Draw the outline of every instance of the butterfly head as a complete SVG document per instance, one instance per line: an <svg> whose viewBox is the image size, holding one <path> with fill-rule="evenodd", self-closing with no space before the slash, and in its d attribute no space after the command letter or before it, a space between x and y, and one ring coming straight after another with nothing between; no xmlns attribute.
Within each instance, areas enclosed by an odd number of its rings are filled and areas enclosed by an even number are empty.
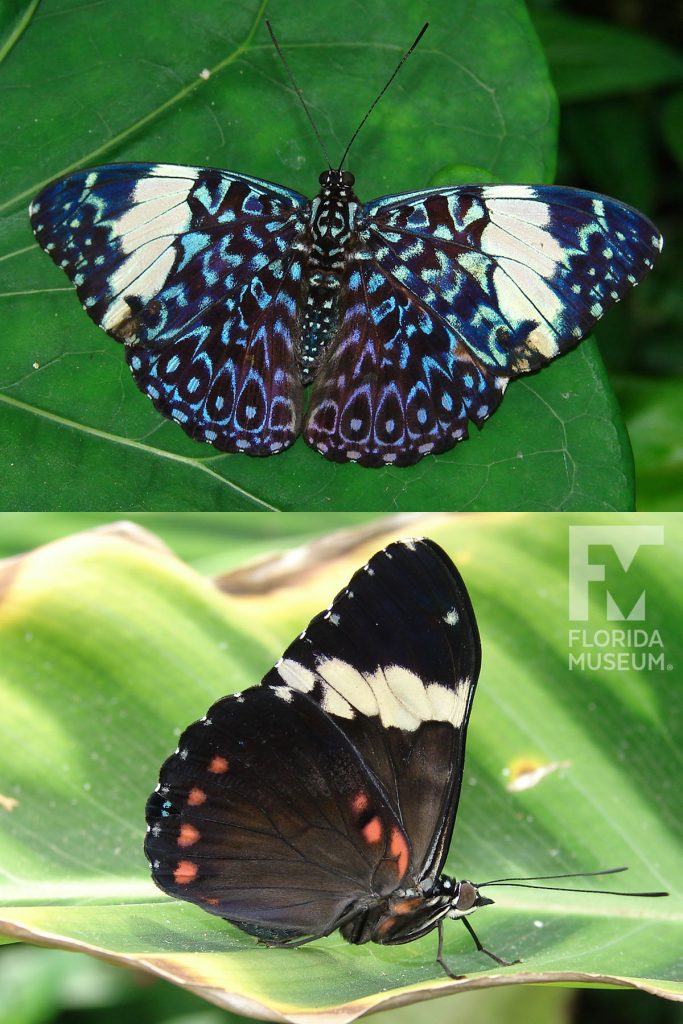
<svg viewBox="0 0 683 1024"><path fill-rule="evenodd" d="M455 919L467 916L478 908L495 903L492 899L482 896L477 885L467 880L457 881L442 875L437 884L441 894L450 898L450 906L446 916Z"/></svg>
<svg viewBox="0 0 683 1024"><path fill-rule="evenodd" d="M320 174L319 181L323 197L332 196L338 197L345 201L350 200L353 196L353 187L355 183L355 176L350 172L345 170L335 169L329 169Z"/></svg>
<svg viewBox="0 0 683 1024"><path fill-rule="evenodd" d="M432 883L425 879L418 887L397 890L384 900L379 901L365 913L359 914L341 927L342 934L349 942L358 943L372 941L382 944L398 944L418 938L438 927L444 918L464 918L480 907L493 903L491 899L481 896L476 885L468 881L458 881L443 875Z"/></svg>

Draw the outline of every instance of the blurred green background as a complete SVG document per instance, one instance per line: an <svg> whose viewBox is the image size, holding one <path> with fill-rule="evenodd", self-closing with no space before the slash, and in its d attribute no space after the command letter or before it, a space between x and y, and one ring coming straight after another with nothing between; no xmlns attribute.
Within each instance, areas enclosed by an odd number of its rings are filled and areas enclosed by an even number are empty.
<svg viewBox="0 0 683 1024"><path fill-rule="evenodd" d="M673 510L683 508L683 344L683 222L681 216L683 193L683 5L676 0L528 0L528 7L546 53L560 105L560 140L557 182L611 194L642 210L658 225L665 238L664 252L655 273L600 323L594 332L624 414L635 456L637 509L642 510Z"/></svg>
<svg viewBox="0 0 683 1024"><path fill-rule="evenodd" d="M9 943L0 947L0 1024L116 1024L124 1019L140 1024L223 1024L236 1015L217 1009L178 987L77 954ZM557 986L515 986L469 992L382 1013L385 1024L450 1024L464 1019L470 1024L591 1024L611 1019L624 1024L680 1024L683 1020L683 1006L637 991L594 989L564 989ZM247 559L284 550L336 530L362 525L382 517L364 514L185 514L145 514L128 517L161 537L180 556L206 575L229 570ZM0 556L9 557L60 537L115 521L117 516L100 514L16 514L0 514ZM424 517L416 526L416 534L430 531Z"/></svg>

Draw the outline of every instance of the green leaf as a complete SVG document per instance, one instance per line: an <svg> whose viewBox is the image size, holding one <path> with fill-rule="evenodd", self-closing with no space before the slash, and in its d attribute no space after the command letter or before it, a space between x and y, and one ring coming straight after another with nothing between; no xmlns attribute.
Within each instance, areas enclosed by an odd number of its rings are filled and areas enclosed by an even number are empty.
<svg viewBox="0 0 683 1024"><path fill-rule="evenodd" d="M589 343L537 376L511 386L501 409L482 432L443 456L430 456L412 468L374 471L326 462L301 442L279 456L260 460L222 454L189 440L175 424L163 420L136 389L117 345L86 318L64 276L34 244L25 211L29 200L48 180L78 167L115 160L169 161L225 167L273 180L311 195L324 160L263 25L264 3L232 5L208 0L191 17L181 0L144 4L123 0L112 6L43 0L3 67L2 136L12 139L12 160L5 162L0 207L0 264L2 268L3 357L0 378L6 470L1 501L3 509L154 510L368 509L631 508L632 470L623 424L595 348ZM550 181L555 161L556 105L541 51L521 0L483 0L459 13L455 32L451 5L441 0L430 7L431 29L357 139L351 156L361 199L442 181L445 168L479 167L500 181ZM268 12L334 159L420 25L410 0L372 5L272 5Z"/></svg>
<svg viewBox="0 0 683 1024"><path fill-rule="evenodd" d="M683 91L680 91L669 97L662 111L662 125L664 137L672 155L680 167L683 167Z"/></svg>
<svg viewBox="0 0 683 1024"><path fill-rule="evenodd" d="M256 516L251 513L233 513L228 517L223 513L146 513L131 515L127 520L153 532L181 558L203 573L226 572L233 566L258 558L281 557L283 547L296 546L335 530L333 546L329 540L323 540L329 552L344 553L344 544L357 544L363 533L368 537L386 532L388 518L366 513L340 513L332 512L323 517L316 513L290 513L286 517ZM111 514L92 513L1 513L0 518L0 558L7 558L71 534L76 530L82 531L110 524ZM404 522L404 517L397 517L397 521ZM224 550L226 543L230 552Z"/></svg>
<svg viewBox="0 0 683 1024"><path fill-rule="evenodd" d="M636 458L637 501L639 509L660 512L678 511L683 505L683 377L653 379L629 377L622 377L617 383L621 403L628 423Z"/></svg>
<svg viewBox="0 0 683 1024"><path fill-rule="evenodd" d="M652 143L652 117L649 111L640 109L628 97L568 106L563 115L562 138L578 169L578 176L596 191L618 196L621 200L647 213L651 212L655 203L658 184L655 168L654 147Z"/></svg>
<svg viewBox="0 0 683 1024"><path fill-rule="evenodd" d="M33 948L15 944L13 949L3 952L0 958L0 984L3 995L3 1024L50 1024L58 1019L61 1011L101 1010L116 1005L130 993L141 989L134 974L113 969L111 965L91 958L61 951Z"/></svg>
<svg viewBox="0 0 683 1024"><path fill-rule="evenodd" d="M4 0L0 8L0 63L5 60L12 49L21 37L22 33L30 22L34 12L41 0Z"/></svg>
<svg viewBox="0 0 683 1024"><path fill-rule="evenodd" d="M658 900L497 888L496 905L477 916L479 934L488 947L523 964L495 969L476 951L456 921L446 924L446 957L466 979L449 982L435 963L435 935L400 947L349 946L337 935L296 950L272 950L196 907L166 898L152 885L142 850L144 802L181 729L221 694L257 682L293 637L382 542L376 538L347 556L306 568L306 585L282 583L260 596L226 597L136 528L79 534L4 564L0 613L0 646L3 651L0 838L2 930L12 937L85 951L165 977L224 1007L252 1015L299 1021L320 1014L347 1022L366 1010L454 990L519 982L604 983L632 986L683 999L677 961L683 935L679 869L683 810L678 776L683 737L675 709L681 684L683 596L671 582L683 575L683 519L667 516L664 547L644 546L625 575L611 548L598 548L614 602L626 611L645 589L649 630L658 629L664 645L664 668L569 667L571 621L567 620L567 518L526 516L492 520L434 518L420 524L451 552L467 578L483 637L484 667L471 723L465 783L448 870L477 879L586 870L629 863L629 881L615 878L613 888L668 889L677 895ZM614 628L605 617L605 589L591 591L589 628ZM623 526L623 519L591 516L580 523ZM631 516L629 526L652 521Z"/></svg>
<svg viewBox="0 0 683 1024"><path fill-rule="evenodd" d="M3 995L3 1024L53 1024L61 1011L80 1011L80 1019L94 1021L131 1019L137 1021L179 1024L247 1024L249 1019L208 1006L192 993L160 980L153 984L141 984L137 972L124 972L110 964L85 955L18 944L0 957L0 989ZM571 990L547 986L510 986L465 992L428 1003L391 1010L391 1024L451 1024L455 1012L472 1024L541 1024L566 1024L575 995ZM107 1015L106 1007L112 1007L113 1013Z"/></svg>
<svg viewBox="0 0 683 1024"><path fill-rule="evenodd" d="M644 34L595 18L584 18L564 12L543 10L533 12L533 22L543 44L549 63L553 82L562 103L589 100L667 86L683 80L683 59L681 55L661 42Z"/></svg>

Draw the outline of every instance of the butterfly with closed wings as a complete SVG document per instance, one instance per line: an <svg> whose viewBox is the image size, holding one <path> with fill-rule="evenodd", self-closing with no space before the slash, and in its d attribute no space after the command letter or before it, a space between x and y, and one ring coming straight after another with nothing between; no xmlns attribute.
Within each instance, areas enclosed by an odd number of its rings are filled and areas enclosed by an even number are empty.
<svg viewBox="0 0 683 1024"><path fill-rule="evenodd" d="M39 244L69 276L88 315L123 346L135 382L163 415L177 422L189 436L224 451L265 457L288 449L299 435L328 460L372 466L405 466L454 446L495 412L511 379L536 371L577 344L608 309L649 271L663 241L656 227L637 210L597 193L544 185L455 185L392 195L362 203L354 192L354 176L342 167L366 113L335 170L329 161L314 199L264 180L224 170L159 163L110 164L67 175L44 188L30 206L31 223ZM426 24L369 110L373 108L427 28ZM305 412L304 384L313 383Z"/></svg>
<svg viewBox="0 0 683 1024"><path fill-rule="evenodd" d="M479 949L501 965L509 964L481 944L467 917L492 901L479 891L486 885L521 884L522 879L500 879L478 884L443 875L461 790L467 725L480 666L480 643L475 617L464 582L446 553L434 542L425 539L396 542L370 559L326 610L314 618L257 686L221 699L181 735L176 752L162 765L159 783L147 802L145 850L159 888L221 917L269 945L300 945L339 930L349 943L403 944L438 928L438 961L449 976L456 977L442 956L444 918L461 919Z"/></svg>

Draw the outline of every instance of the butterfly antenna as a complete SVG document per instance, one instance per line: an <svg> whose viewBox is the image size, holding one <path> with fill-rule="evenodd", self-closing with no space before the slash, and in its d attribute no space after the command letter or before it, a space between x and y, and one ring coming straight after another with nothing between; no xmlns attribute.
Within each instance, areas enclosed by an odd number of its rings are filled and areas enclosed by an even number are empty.
<svg viewBox="0 0 683 1024"><path fill-rule="evenodd" d="M328 152L315 123L301 91L286 60L272 28L271 23L266 19L265 23L267 27L273 43L278 54L284 66L290 81L303 107L310 124L323 152L329 168L332 169L332 165L329 156Z"/></svg>
<svg viewBox="0 0 683 1024"><path fill-rule="evenodd" d="M626 871L628 867L620 867L616 868L594 871L543 876L532 876L525 878L505 878L488 881L477 885L478 889L488 886L501 885L508 885L514 887L522 887L555 891L596 893L601 894L646 897L658 897L669 896L668 892L659 891L653 892L624 892L609 890L583 889L528 884L537 881L554 880L605 875Z"/></svg>
<svg viewBox="0 0 683 1024"><path fill-rule="evenodd" d="M382 89L373 102L353 134L345 150L339 165L339 171L342 167L351 147L368 118L397 75L403 65L410 55L415 49L429 26L429 22L426 22L410 47L403 55L392 74Z"/></svg>

